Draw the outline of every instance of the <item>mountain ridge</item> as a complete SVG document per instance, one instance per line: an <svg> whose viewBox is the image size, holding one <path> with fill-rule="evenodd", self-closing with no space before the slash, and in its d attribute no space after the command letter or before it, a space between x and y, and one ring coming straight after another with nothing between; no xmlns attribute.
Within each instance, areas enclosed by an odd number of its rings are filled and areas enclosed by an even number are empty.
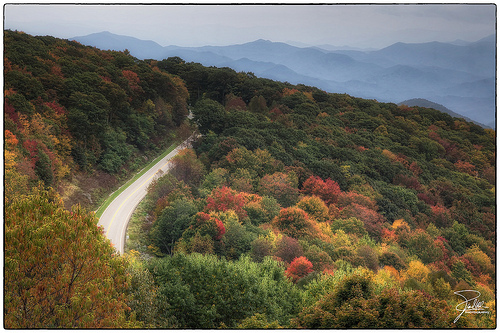
<svg viewBox="0 0 500 333"><path fill-rule="evenodd" d="M228 67L244 72L250 72L268 79L285 81L294 84L314 84L319 88L329 92L340 92L363 98L376 99L383 102L397 102L414 98L422 98L434 101L454 110L454 112L482 124L491 123L495 114L494 87L489 87L495 76L495 36L491 35L474 42L457 44L438 42L416 43L398 42L379 50L371 51L342 50L330 51L313 46L300 47L281 42L259 39L255 41L224 46L181 47L172 45L162 46L157 43L126 36L104 32L73 38L81 43L105 49L114 48L121 50L127 49L132 55L140 59L154 59L159 60L177 56L188 62L198 62L205 66ZM462 103L448 103L452 96L462 99ZM474 91L474 96L470 96L469 91Z"/></svg>

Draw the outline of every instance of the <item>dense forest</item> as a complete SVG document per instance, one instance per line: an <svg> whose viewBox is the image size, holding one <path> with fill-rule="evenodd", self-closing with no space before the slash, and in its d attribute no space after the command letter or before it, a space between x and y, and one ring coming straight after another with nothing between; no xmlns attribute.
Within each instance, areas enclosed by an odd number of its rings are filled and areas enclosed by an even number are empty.
<svg viewBox="0 0 500 333"><path fill-rule="evenodd" d="M5 35L5 263L5 327L270 328L407 328L496 327L496 274L495 132L432 109L396 105L325 92L313 87L276 82L226 68L206 67L177 58L139 61L126 53L102 51L68 41L7 31ZM134 154L154 147L166 136L189 129L184 122L190 104L200 137L191 148L184 149L172 160L172 171L152 183L129 231L128 254L117 257L95 223L96 217L77 206L67 211L54 188L74 171L116 174ZM455 307L464 300L453 291L477 290L488 313L459 315Z"/></svg>
<svg viewBox="0 0 500 333"><path fill-rule="evenodd" d="M122 52L103 51L83 46L78 43L47 36L35 37L19 32L5 31L4 36L4 93L5 101L4 108L6 197L10 198L25 192L40 180L47 186L57 188L59 192L67 197L68 205L83 201L84 197L71 198L68 194L72 188L79 185L77 180L86 174L88 183L94 174L95 187L102 187L104 183L116 183L115 179L140 166L145 154L153 153L163 148L167 141L175 139L175 134L187 130L184 121L188 113L187 102L188 94L185 84L177 77L160 70L157 66L140 61ZM96 208L90 202L86 208Z"/></svg>

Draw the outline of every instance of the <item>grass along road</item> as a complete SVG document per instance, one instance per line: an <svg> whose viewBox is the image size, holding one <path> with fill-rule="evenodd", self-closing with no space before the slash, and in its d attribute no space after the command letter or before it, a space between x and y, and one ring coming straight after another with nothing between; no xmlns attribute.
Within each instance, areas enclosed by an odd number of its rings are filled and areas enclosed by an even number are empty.
<svg viewBox="0 0 500 333"><path fill-rule="evenodd" d="M106 236L113 244L120 254L124 253L125 232L130 218L136 207L146 194L148 185L157 177L167 172L170 167L170 159L176 155L180 149L188 146L192 138L191 137L176 147L171 147L164 153L156 159L113 194L108 199L102 207L96 213L99 218L99 225L103 226Z"/></svg>
<svg viewBox="0 0 500 333"><path fill-rule="evenodd" d="M155 159L152 161L123 185L109 196L105 201L95 212L97 217L100 218L102 214L113 200L134 182L146 172L152 168L155 165L162 159L177 147L177 143L173 143L168 149Z"/></svg>

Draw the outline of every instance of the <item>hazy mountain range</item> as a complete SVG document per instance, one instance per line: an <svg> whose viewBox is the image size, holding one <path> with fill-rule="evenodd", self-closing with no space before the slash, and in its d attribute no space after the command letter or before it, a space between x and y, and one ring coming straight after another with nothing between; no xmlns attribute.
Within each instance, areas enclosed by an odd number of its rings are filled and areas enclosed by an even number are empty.
<svg viewBox="0 0 500 333"><path fill-rule="evenodd" d="M198 62L206 66L228 67L238 71L251 72L260 77L297 84L312 85L329 92L349 94L353 96L381 101L398 103L411 99L425 99L442 105L446 108L486 126L495 128L495 113L496 37L492 35L475 42L456 41L449 43L434 42L409 44L405 43L397 43L379 50L366 50L338 49L332 46L299 47L284 43L261 40L243 44L224 46L185 47L173 46L162 46L154 42L113 34L108 31L84 36L71 38L81 43L97 47L101 49L122 50L128 49L132 55L140 59L163 59L174 56L178 56L188 62Z"/></svg>

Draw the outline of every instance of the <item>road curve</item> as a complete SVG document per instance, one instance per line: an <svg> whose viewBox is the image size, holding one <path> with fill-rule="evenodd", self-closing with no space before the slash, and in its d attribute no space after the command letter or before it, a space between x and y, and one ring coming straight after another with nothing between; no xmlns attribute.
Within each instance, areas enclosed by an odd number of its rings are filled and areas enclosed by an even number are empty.
<svg viewBox="0 0 500 333"><path fill-rule="evenodd" d="M125 236L128 223L134 211L137 206L147 193L147 188L152 181L156 178L167 172L170 168L170 159L176 155L180 150L190 145L192 137L190 137L162 159L133 183L112 201L100 217L98 224L104 228L104 232L107 237L120 254L124 254Z"/></svg>

